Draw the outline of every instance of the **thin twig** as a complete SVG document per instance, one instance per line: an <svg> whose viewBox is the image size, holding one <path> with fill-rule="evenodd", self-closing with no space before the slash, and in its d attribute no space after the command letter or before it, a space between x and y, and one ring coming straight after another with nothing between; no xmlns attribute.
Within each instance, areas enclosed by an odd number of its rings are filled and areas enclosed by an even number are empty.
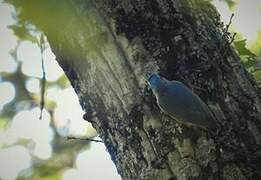
<svg viewBox="0 0 261 180"><path fill-rule="evenodd" d="M224 40L224 44L222 45L221 43L221 46L219 50L220 55L221 53L221 58L224 58L226 56L227 50L229 47L233 42L236 35L236 33L232 34L234 35L232 37L228 31L230 26L231 26L234 15L234 14L233 12L230 18L229 22L226 26L226 27L223 32L224 34L223 33ZM228 42L227 42L225 38L228 38Z"/></svg>
<svg viewBox="0 0 261 180"><path fill-rule="evenodd" d="M39 46L41 51L41 61L42 73L41 88L41 95L40 110L40 115L39 119L42 120L43 108L44 110L45 102L45 98L44 98L46 86L46 75L44 63L43 53L44 49L44 36L45 35L41 34Z"/></svg>
<svg viewBox="0 0 261 180"><path fill-rule="evenodd" d="M231 26L233 17L234 17L234 13L233 12L230 18L229 22L226 26L226 31L227 33L230 26Z"/></svg>
<svg viewBox="0 0 261 180"><path fill-rule="evenodd" d="M103 143L103 141L99 140L92 139L88 138L82 138L70 136L67 136L67 140L73 140L71 139L76 140L83 140L87 141L98 142Z"/></svg>

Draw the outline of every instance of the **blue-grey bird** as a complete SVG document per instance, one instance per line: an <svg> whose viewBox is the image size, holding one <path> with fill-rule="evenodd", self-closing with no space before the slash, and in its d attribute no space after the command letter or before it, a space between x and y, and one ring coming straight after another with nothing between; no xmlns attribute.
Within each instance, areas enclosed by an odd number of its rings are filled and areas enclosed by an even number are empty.
<svg viewBox="0 0 261 180"><path fill-rule="evenodd" d="M201 99L182 83L178 81L170 81L161 76L157 74L153 74L148 78L148 83L153 92L156 97L158 105L162 111L169 115L180 123L199 127L210 130L216 130L217 126L215 119L207 106Z"/></svg>

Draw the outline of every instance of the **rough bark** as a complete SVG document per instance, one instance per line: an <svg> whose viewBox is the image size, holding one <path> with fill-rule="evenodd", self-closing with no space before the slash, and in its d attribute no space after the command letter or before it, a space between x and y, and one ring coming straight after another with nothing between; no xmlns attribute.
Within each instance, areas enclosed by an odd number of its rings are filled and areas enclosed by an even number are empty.
<svg viewBox="0 0 261 180"><path fill-rule="evenodd" d="M24 7L21 17L30 21L44 31L60 65L64 70L76 92L83 108L88 112L85 118L91 122L103 140L122 179L176 179L180 180L191 179L219 179L236 180L261 179L261 123L260 90L240 62L240 58L230 46L227 36L222 32L217 11L209 3L201 0L126 0L122 1L114 0L88 1L64 1L56 10L58 1L39 4L35 3L30 7ZM182 126L169 117L161 113L151 92L146 85L145 79L153 72L158 72L167 78L181 81L198 94L209 107L221 125L220 131L216 136L201 129ZM31 7L38 10L33 16L29 13Z"/></svg>

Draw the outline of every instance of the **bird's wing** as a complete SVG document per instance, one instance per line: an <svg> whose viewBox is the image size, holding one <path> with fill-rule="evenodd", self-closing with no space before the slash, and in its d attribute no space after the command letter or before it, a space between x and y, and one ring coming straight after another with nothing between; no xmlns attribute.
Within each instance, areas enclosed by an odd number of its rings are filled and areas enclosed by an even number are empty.
<svg viewBox="0 0 261 180"><path fill-rule="evenodd" d="M211 113L207 106L201 99L182 83L177 81L170 81L169 85L170 85L169 91L168 94L171 94L169 98L171 99L171 103L169 105L173 107L175 107L175 109L169 108L167 110L170 115L178 117L189 123L196 124L196 125L209 126L213 123L213 116L211 116Z"/></svg>

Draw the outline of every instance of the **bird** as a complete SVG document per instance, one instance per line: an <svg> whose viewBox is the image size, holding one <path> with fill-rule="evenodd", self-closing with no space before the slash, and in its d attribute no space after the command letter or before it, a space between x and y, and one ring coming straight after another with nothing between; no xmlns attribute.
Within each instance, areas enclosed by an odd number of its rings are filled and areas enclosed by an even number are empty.
<svg viewBox="0 0 261 180"><path fill-rule="evenodd" d="M217 123L214 116L206 104L201 100L199 96L194 93L187 87L181 82L173 80L171 81L168 80L156 73L150 75L147 81L149 86L156 98L158 106L163 112L167 114L174 119L179 123L184 124L188 126L193 126L202 128L206 130L210 130L212 131L217 129Z"/></svg>

